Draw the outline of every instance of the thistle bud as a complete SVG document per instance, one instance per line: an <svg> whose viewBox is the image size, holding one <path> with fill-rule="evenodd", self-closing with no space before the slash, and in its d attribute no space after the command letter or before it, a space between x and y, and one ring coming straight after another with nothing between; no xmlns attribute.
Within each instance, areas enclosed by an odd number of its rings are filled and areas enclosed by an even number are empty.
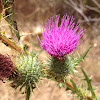
<svg viewBox="0 0 100 100"><path fill-rule="evenodd" d="M30 88L31 90L38 85L36 83L40 80L41 70L41 66L38 64L40 64L37 60L37 56L32 53L27 55L22 55L16 59L16 64L18 71L19 73L20 71L20 75L18 79L13 80L13 84L12 82L13 86L15 83L15 88L19 87L20 85L20 90L25 87L25 91L27 91L27 88L31 87Z"/></svg>

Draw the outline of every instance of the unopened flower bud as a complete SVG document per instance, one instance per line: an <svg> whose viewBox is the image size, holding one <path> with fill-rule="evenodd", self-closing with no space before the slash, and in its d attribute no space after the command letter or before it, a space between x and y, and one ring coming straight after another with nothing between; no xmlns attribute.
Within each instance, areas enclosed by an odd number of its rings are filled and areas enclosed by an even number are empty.
<svg viewBox="0 0 100 100"><path fill-rule="evenodd" d="M14 64L11 59L9 55L6 55L0 54L0 79L8 78L12 75L15 70L15 68Z"/></svg>

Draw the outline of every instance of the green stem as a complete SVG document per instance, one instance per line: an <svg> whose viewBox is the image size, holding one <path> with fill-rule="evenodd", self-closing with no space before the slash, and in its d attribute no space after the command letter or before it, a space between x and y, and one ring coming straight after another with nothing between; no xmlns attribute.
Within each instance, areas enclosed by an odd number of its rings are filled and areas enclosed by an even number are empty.
<svg viewBox="0 0 100 100"><path fill-rule="evenodd" d="M57 81L59 82L59 81L65 84L73 93L77 94L78 97L80 97L80 100L92 100L94 99L87 95L87 93L85 91L77 87L77 86L73 80L71 79L69 83L66 79L66 81L62 80ZM71 82L71 83L70 84L70 82Z"/></svg>
<svg viewBox="0 0 100 100"><path fill-rule="evenodd" d="M29 100L30 98L30 88L29 86L26 92L26 100Z"/></svg>
<svg viewBox="0 0 100 100"><path fill-rule="evenodd" d="M73 90L79 97L80 95L81 100L83 100L85 96L83 95L81 90L80 90L72 79L70 81L72 82L73 86Z"/></svg>
<svg viewBox="0 0 100 100"><path fill-rule="evenodd" d="M8 2L4 1L3 5L4 3L4 8L6 9L4 17L6 18L4 19L8 22L10 30L12 34L12 36L15 42L16 41L18 43L20 39L20 36L19 31L17 26L17 22L15 21L14 14L14 8L15 0L9 0ZM10 8L8 9L5 8Z"/></svg>
<svg viewBox="0 0 100 100"><path fill-rule="evenodd" d="M88 85L88 90L90 90L93 98L95 98L97 100L96 95L93 89L91 82L91 80L81 66L81 69L85 77L85 79Z"/></svg>

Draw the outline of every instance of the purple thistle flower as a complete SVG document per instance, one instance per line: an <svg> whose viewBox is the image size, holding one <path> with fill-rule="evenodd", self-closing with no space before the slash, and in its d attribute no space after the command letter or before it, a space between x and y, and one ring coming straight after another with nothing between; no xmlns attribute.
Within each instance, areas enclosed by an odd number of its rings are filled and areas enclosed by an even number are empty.
<svg viewBox="0 0 100 100"><path fill-rule="evenodd" d="M79 26L80 26L79 22L79 20L75 26L74 20L75 18L69 16L68 17L66 13L65 17L64 15L61 21L61 23L58 27L59 19L60 16L58 15L56 16L55 21L54 23L53 18L53 17L47 20L46 24L45 22L45 27L43 27L43 38L41 41L38 36L38 38L41 44L41 45L43 48L44 49L50 54L54 57L60 57L70 53L71 52L80 44L79 40L82 36L85 33L83 33L84 31L82 27L78 32Z"/></svg>
<svg viewBox="0 0 100 100"><path fill-rule="evenodd" d="M15 67L10 57L5 55L0 54L0 79L7 78L11 76L15 69Z"/></svg>

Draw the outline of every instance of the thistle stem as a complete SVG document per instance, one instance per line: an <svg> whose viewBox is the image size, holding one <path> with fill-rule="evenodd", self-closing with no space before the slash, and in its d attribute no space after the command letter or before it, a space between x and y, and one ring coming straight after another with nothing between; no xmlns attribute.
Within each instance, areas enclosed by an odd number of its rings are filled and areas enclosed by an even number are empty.
<svg viewBox="0 0 100 100"><path fill-rule="evenodd" d="M8 38L4 35L0 34L0 41L1 39L2 43L6 43L8 46L17 51L21 54L26 54L21 48L20 46L19 46L14 42Z"/></svg>
<svg viewBox="0 0 100 100"><path fill-rule="evenodd" d="M2 4L2 0L0 0L0 15L2 12L3 8ZM1 19L1 15L0 17Z"/></svg>
<svg viewBox="0 0 100 100"><path fill-rule="evenodd" d="M30 98L30 88L29 86L26 92L26 100L29 100Z"/></svg>
<svg viewBox="0 0 100 100"><path fill-rule="evenodd" d="M65 84L73 91L74 91L74 87L70 82L66 81L65 82L62 78L62 80L58 80L61 82ZM86 100L92 100L94 99L89 96L85 96L84 97L88 99ZM83 94L81 97L83 98ZM81 92L80 90L79 92ZM77 93L76 92L76 94L77 94Z"/></svg>
<svg viewBox="0 0 100 100"><path fill-rule="evenodd" d="M88 89L90 92L91 90L92 97L96 99L97 100L96 95L93 89L91 82L91 80L86 73L82 67L81 68L81 69L85 77L86 83L87 81Z"/></svg>

